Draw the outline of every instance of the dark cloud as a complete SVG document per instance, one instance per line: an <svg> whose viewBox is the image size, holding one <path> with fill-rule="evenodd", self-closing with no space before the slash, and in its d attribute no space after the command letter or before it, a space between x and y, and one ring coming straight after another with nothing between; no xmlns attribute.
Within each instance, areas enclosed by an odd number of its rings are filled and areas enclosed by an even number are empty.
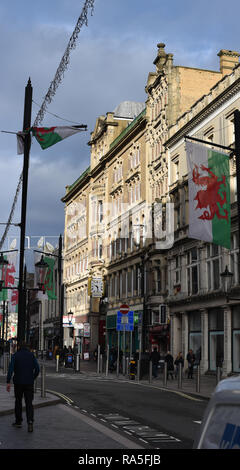
<svg viewBox="0 0 240 470"><path fill-rule="evenodd" d="M214 69L219 69L218 51L222 48L240 50L239 21L240 6L238 1L230 0L227 4L221 0L195 2L188 0L147 0L124 0L120 2L96 0L94 14L89 16L88 27L84 26L79 35L76 49L71 53L69 66L48 111L70 120L88 125L88 132L72 137L43 152L36 141L32 142L29 178L27 225L28 235L39 234L58 235L64 228L64 208L61 199L65 192L65 186L72 183L89 164L90 149L87 144L97 116L113 110L121 101L132 100L144 102L146 98L144 90L149 72L155 69L153 61L157 55L157 42L166 42L166 51L174 53L174 64ZM35 3L25 0L23 10L21 1L12 0L10 7L6 2L0 6L0 32L1 54L0 100L1 104L0 130L16 131L22 129L24 90L30 75L32 81L34 101L41 105L48 87L54 76L82 8L84 2L63 0ZM0 146L1 196L0 202L1 218L4 222L9 214L21 170L22 157L16 155L16 139L14 135L0 133ZM43 125L66 125L67 121L61 121L46 112ZM20 221L20 198L13 219ZM32 122L37 115L38 106L33 103Z"/></svg>

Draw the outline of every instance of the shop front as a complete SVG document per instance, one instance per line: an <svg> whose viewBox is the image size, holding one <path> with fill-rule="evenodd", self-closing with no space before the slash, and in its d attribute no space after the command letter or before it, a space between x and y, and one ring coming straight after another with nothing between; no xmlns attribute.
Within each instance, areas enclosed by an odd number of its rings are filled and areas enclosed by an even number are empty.
<svg viewBox="0 0 240 470"><path fill-rule="evenodd" d="M107 315L106 320L106 333L107 337L106 340L108 345L110 349L113 348L118 348L118 340L119 342L119 347L121 351L125 350L126 353L133 354L137 351L139 351L140 339L140 326L142 311L134 311L134 327L133 331L117 331L117 312L113 314Z"/></svg>
<svg viewBox="0 0 240 470"><path fill-rule="evenodd" d="M170 348L170 326L171 325L168 324L164 325L159 325L153 326L149 328L149 346L150 352L153 351L154 347L157 347L158 351L161 355L165 355Z"/></svg>
<svg viewBox="0 0 240 470"><path fill-rule="evenodd" d="M240 373L240 305L237 305L232 307L232 362L233 372L236 373Z"/></svg>

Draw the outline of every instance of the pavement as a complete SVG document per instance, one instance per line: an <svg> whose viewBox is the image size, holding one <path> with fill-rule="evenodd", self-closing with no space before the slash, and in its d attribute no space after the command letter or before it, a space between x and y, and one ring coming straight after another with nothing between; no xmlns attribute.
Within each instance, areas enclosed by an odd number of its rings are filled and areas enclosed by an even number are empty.
<svg viewBox="0 0 240 470"><path fill-rule="evenodd" d="M144 449L140 445L112 430L74 408L74 404L53 393L45 392L45 397L42 396L40 380L34 397L34 433L28 433L25 412L23 412L23 424L21 429L15 428L11 425L15 421L14 408L15 403L13 385L9 394L6 390L6 376L1 368L0 373L0 449L76 449L80 450L93 449ZM196 391L196 378L191 379L183 378L181 390L177 380L168 379L167 386L163 386L163 377L161 373L157 379L153 378L150 384L147 376L138 381L133 381L142 387L151 387L169 391L196 401L210 398L216 386L216 376L201 375L200 391ZM134 382L127 377L121 374L117 378L116 373L97 373L95 362L80 361L80 372L60 367L57 373L55 361L49 361L43 362L39 361L40 365L45 364L46 375L55 373L78 374L79 380L125 381L129 382L129 386Z"/></svg>

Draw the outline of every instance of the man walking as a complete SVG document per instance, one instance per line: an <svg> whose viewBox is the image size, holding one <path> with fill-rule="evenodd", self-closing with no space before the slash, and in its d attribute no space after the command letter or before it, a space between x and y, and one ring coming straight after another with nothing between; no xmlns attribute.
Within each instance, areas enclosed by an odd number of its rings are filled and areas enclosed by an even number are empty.
<svg viewBox="0 0 240 470"><path fill-rule="evenodd" d="M26 412L28 427L28 432L33 432L33 421L34 415L32 402L34 394L34 381L37 377L39 373L39 366L34 354L30 352L26 343L22 343L19 349L12 357L9 367L7 377L7 391L10 392L11 385L10 384L12 374L14 374L13 378L15 398L15 421L12 426L18 427L22 427L22 399L24 394L24 396L26 407Z"/></svg>

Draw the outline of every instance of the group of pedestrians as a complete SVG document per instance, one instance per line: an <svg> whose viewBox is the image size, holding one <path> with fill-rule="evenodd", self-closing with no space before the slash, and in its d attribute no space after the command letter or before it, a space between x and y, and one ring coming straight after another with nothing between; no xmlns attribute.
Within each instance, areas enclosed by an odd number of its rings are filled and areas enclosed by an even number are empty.
<svg viewBox="0 0 240 470"><path fill-rule="evenodd" d="M164 362L167 363L167 380L169 376L173 379L178 377L180 368L181 365L182 371L184 366L184 360L182 352L179 352L175 360L169 350L164 358ZM161 358L160 354L156 346L153 351L150 355L150 359L152 362L152 369L153 377L157 378L158 372L159 362ZM188 363L188 367L187 371L189 380L193 378L193 370L196 359L192 349L190 349L186 357Z"/></svg>

